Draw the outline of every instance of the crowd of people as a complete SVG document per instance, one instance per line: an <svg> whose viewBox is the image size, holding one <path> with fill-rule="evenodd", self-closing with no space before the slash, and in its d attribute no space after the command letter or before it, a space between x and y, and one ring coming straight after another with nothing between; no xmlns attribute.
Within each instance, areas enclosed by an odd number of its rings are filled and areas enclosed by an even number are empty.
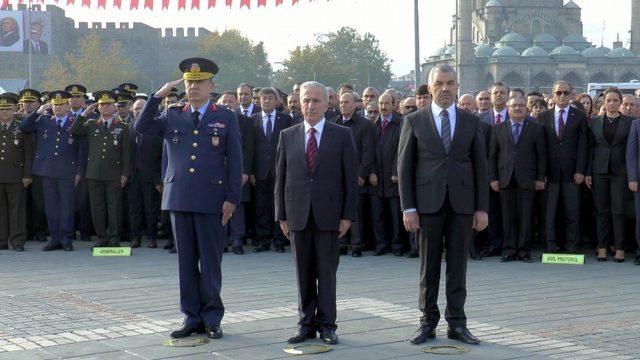
<svg viewBox="0 0 640 360"><path fill-rule="evenodd" d="M639 248L632 239L640 239L640 221L634 231L634 193L638 210L638 128L631 120L640 117L640 94L624 94L612 87L593 99L586 93L578 94L569 82L557 81L550 94L533 91L528 92L499 83L477 93L457 96L457 107L480 117L485 141L491 192L488 230L475 234L468 255L476 261L489 256L501 256L503 261L521 260L532 263L531 249L537 245L547 252L584 253L595 246L598 260L625 261L625 251ZM168 239L163 248L176 252L168 213L161 211L161 196L166 181L166 148L161 137L137 133L133 126L149 99L134 84L124 83L113 89L89 92L82 84L72 84L61 90L45 92L29 89L0 95L2 154L0 162L0 249L24 250L25 239L47 241L42 250L73 250L74 239L89 241L96 236L95 246L119 246L121 241L130 241L132 247L158 247L158 239ZM397 170L399 141L405 115L430 107L431 97L427 84L419 86L411 97L391 88L383 91L368 86L359 94L350 83L327 89L330 103L324 119L351 128L358 151L358 220L340 241L340 254L361 257L363 250L372 250L373 255L419 256L416 236L403 225ZM212 101L235 112L242 134L242 200L227 228L228 250L241 256L249 245L254 252L284 252L289 242L274 217L274 194L277 148L281 131L303 121L297 83L289 95L276 88L239 84L235 90L209 94ZM187 95L174 88L158 107L160 111L188 104ZM178 134L168 141L180 141ZM634 263L640 264L640 251Z"/></svg>

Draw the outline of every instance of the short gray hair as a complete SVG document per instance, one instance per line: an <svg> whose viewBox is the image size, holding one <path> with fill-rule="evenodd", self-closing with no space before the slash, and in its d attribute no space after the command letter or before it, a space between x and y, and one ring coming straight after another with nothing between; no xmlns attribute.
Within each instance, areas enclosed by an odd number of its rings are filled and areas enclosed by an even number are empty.
<svg viewBox="0 0 640 360"><path fill-rule="evenodd" d="M303 90L306 90L312 88L320 89L326 102L328 102L329 98L327 89L322 83L314 81L310 81L303 83L300 87L300 92L301 94Z"/></svg>
<svg viewBox="0 0 640 360"><path fill-rule="evenodd" d="M445 73L453 73L453 75L457 82L457 74L454 68L449 65L445 64L438 64L431 69L428 76L428 82L429 84L433 84L433 80L436 74L440 72Z"/></svg>

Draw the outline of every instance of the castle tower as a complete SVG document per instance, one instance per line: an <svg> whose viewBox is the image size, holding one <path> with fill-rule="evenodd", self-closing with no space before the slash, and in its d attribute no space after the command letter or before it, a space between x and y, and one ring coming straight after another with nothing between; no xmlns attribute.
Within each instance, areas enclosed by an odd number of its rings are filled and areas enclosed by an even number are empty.
<svg viewBox="0 0 640 360"><path fill-rule="evenodd" d="M474 50L472 40L472 16L473 0L457 0L456 43L456 55L455 62L458 75L459 89L459 94L463 94L468 93L473 94L475 90L474 61Z"/></svg>
<svg viewBox="0 0 640 360"><path fill-rule="evenodd" d="M640 54L640 0L631 0L631 43L630 50L635 54Z"/></svg>

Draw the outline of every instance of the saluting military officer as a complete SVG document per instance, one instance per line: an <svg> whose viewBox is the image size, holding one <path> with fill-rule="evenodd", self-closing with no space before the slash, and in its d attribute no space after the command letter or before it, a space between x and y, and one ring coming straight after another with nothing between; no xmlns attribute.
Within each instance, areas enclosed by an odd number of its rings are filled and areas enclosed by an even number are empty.
<svg viewBox="0 0 640 360"><path fill-rule="evenodd" d="M123 202L122 209L122 217L123 221L122 226L122 241L131 241L131 247L136 248L140 247L140 234L143 229L135 229L131 221L131 216L129 189L129 184L131 181L131 175L129 178L128 185L122 189ZM132 92L121 87L118 87L111 90L116 99L115 105L116 107L116 113L122 123L127 124L131 132L135 119L130 111L133 97ZM131 161L133 165L134 158L134 145L132 142ZM135 138L131 133L130 136L131 142ZM134 85L132 84L123 84L120 86L129 85Z"/></svg>
<svg viewBox="0 0 640 360"><path fill-rule="evenodd" d="M24 251L24 244L26 240L26 189L31 183L31 167L33 156L34 142L30 135L24 134L19 128L19 121L14 117L19 99L17 95L12 93L5 93L0 95L0 250L6 250L10 244L15 251Z"/></svg>
<svg viewBox="0 0 640 360"><path fill-rule="evenodd" d="M86 143L70 133L70 128L75 119L71 115L69 101L71 94L65 91L52 91L50 95L51 99L49 103L43 105L23 120L20 127L25 133L32 133L36 134L37 144L32 173L42 179L46 214L51 240L43 247L42 251L50 251L62 249L66 251L72 251L75 231L74 221L75 191L84 173L86 165ZM54 114L49 113L50 108Z"/></svg>
<svg viewBox="0 0 640 360"><path fill-rule="evenodd" d="M86 108L82 115L78 116L70 129L72 134L88 138L88 151L86 175L88 186L93 223L98 239L95 246L100 247L108 246L118 247L122 233L122 188L126 185L131 165L131 153L130 134L128 126L122 122L116 114L115 97L110 91L102 90L93 94L97 102ZM91 114L97 107L100 114L100 118L87 120L87 116Z"/></svg>
<svg viewBox="0 0 640 360"><path fill-rule="evenodd" d="M135 130L143 134L163 135L167 154L162 209L170 211L175 241L178 251L181 311L186 315L182 327L172 332L171 336L175 338L187 337L194 333L206 333L209 338L219 338L223 335L220 324L224 314L224 307L220 296L221 284L221 262L226 239L224 227L228 222L241 198L243 166L241 136L238 121L233 111L221 106L217 106L210 101L209 95L215 88L213 77L218 71L217 65L209 60L201 58L191 58L182 61L179 66L184 78L165 84L158 92L151 96L135 126ZM158 117L158 106L171 89L184 81L189 104L182 107L170 107Z"/></svg>
<svg viewBox="0 0 640 360"><path fill-rule="evenodd" d="M86 107L86 100L89 98L86 94L87 88L79 84L72 84L65 87L64 91L65 91L71 94L71 97L69 101L71 115L74 117L80 116Z"/></svg>

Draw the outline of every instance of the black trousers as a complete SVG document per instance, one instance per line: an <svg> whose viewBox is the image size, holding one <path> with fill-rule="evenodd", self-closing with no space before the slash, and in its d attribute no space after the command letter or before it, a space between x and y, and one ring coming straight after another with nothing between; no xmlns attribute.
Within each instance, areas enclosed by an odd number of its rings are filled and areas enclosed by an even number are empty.
<svg viewBox="0 0 640 360"><path fill-rule="evenodd" d="M447 305L445 311L445 318L450 327L466 326L466 316L464 310L464 306L466 299L466 274L469 243L472 235L473 215L456 213L452 208L447 194L442 207L434 214L420 214L419 246L420 260L420 278L419 307L422 313L421 325L429 325L436 326L441 318L437 303L439 290L443 246L446 250L446 293Z"/></svg>
<svg viewBox="0 0 640 360"><path fill-rule="evenodd" d="M110 245L118 245L121 239L123 218L122 213L122 191L119 181L101 181L88 179L88 184L92 217L94 226L99 241L108 241Z"/></svg>
<svg viewBox="0 0 640 360"><path fill-rule="evenodd" d="M47 219L45 211L45 206L43 186L43 181L41 176L32 175L33 182L27 189L26 204L27 239L44 240L48 234Z"/></svg>
<svg viewBox="0 0 640 360"><path fill-rule="evenodd" d="M546 197L546 217L545 221L546 233L546 247L547 251L552 252L556 251L558 246L556 238L556 220L559 207L562 207L564 215L565 247L568 252L575 252L579 241L580 232L579 227L579 221L580 201L581 191L580 186L572 182L549 182L547 185Z"/></svg>
<svg viewBox="0 0 640 360"><path fill-rule="evenodd" d="M517 183L514 178L506 189L500 189L501 202L503 218L503 254L524 256L530 254L531 241L532 218L534 203L535 191L521 188Z"/></svg>
<svg viewBox="0 0 640 360"><path fill-rule="evenodd" d="M607 175L595 174L593 177L594 202L597 214L597 223L596 223L598 243L598 248L605 248L612 243L611 233L613 227L613 243L617 250L625 250L625 215L624 211L625 195L628 190L628 185L626 175Z"/></svg>
<svg viewBox="0 0 640 360"><path fill-rule="evenodd" d="M77 184L75 195L75 227L83 237L90 237L92 233L94 233L91 210L88 189L88 181L84 178Z"/></svg>
<svg viewBox="0 0 640 360"><path fill-rule="evenodd" d="M285 246L285 238L279 226L275 221L274 211L274 194L275 178L269 174L266 179L260 180L256 180L255 193L256 239L256 244L270 244L270 238L273 238L274 246Z"/></svg>
<svg viewBox="0 0 640 360"><path fill-rule="evenodd" d="M24 245L26 240L26 190L21 182L19 183L0 183L0 248L4 248L10 245L14 247Z"/></svg>
<svg viewBox="0 0 640 360"><path fill-rule="evenodd" d="M144 233L147 239L152 240L157 240L157 226L159 218L158 198L159 194L153 182L146 182L140 180L135 176L128 185L127 195L129 206L129 213L131 228L131 239L140 239Z"/></svg>
<svg viewBox="0 0 640 360"><path fill-rule="evenodd" d="M488 230L488 246L489 250L500 249L502 248L503 238L503 229L502 220L501 203L500 194L490 189L489 206L489 211L488 215L489 219Z"/></svg>
<svg viewBox="0 0 640 360"><path fill-rule="evenodd" d="M357 200L357 222L352 222L351 227L347 234L340 239L340 248L347 248L350 243L353 250L362 249L363 245L362 239L364 231L364 206L367 193L359 193Z"/></svg>
<svg viewBox="0 0 640 360"><path fill-rule="evenodd" d="M334 330L337 328L336 321L337 314L336 307L336 277L339 261L338 231L322 231L317 228L310 211L308 223L304 231L291 231L291 247L297 274L299 298L298 303L300 318L298 323L301 327L313 330L324 328L330 328Z"/></svg>
<svg viewBox="0 0 640 360"><path fill-rule="evenodd" d="M403 245L399 238L400 214L400 204L399 197L382 197L375 195L370 195L371 214L376 245L376 249L387 249L391 248L393 251L404 250ZM391 234L388 234L386 230L387 229L385 219L389 219Z"/></svg>

